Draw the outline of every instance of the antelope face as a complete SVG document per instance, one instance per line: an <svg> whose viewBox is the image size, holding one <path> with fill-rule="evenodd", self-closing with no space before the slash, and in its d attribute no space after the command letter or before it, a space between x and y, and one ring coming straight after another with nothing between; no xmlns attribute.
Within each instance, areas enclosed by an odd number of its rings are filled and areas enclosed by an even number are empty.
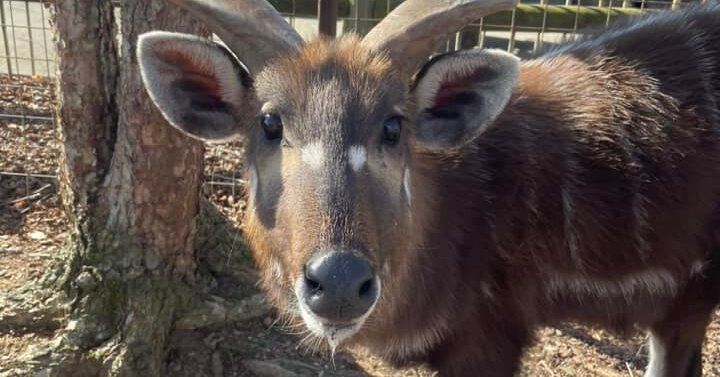
<svg viewBox="0 0 720 377"><path fill-rule="evenodd" d="M334 346L359 331L368 317L393 300L393 287L412 284L412 275L400 279L394 271L405 270L418 252L414 246L422 239L423 202L429 187L414 183L419 152L460 148L487 128L506 105L518 74L518 60L503 52L474 50L436 57L420 65L433 47L405 49L407 42L379 43L379 37L322 39L304 45L273 10L255 2L246 13L236 14L224 6L197 0L180 3L207 21L213 11L220 14L217 19L237 18L233 29L217 21L217 32L246 64L242 65L225 49L204 39L176 33L152 32L142 36L137 50L143 78L151 97L171 124L192 137L214 142L245 137L248 190L247 235L263 278L263 284L274 304L294 318L300 319L312 334ZM256 40L247 40L247 30L262 27L253 15L253 8L264 22L277 22L274 29ZM382 22L377 33L393 35ZM433 40L423 28L418 37ZM240 37L228 31L240 29Z"/></svg>
<svg viewBox="0 0 720 377"><path fill-rule="evenodd" d="M394 252L402 248L409 221L409 203L403 175L409 164L408 138L402 136L406 90L386 58L363 49L354 37L336 41L318 42L307 45L298 54L272 62L256 77L255 88L260 110L257 125L249 136L248 161L253 188L250 193L247 221L250 239L265 276L265 285L281 305L300 315L309 329L316 335L337 343L360 328L380 297L383 279L380 268Z"/></svg>

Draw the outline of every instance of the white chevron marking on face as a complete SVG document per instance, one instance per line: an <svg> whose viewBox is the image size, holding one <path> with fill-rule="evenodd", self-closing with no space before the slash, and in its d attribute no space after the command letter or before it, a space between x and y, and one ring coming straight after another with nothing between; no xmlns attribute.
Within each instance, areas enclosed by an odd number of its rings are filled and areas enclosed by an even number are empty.
<svg viewBox="0 0 720 377"><path fill-rule="evenodd" d="M409 207L411 204L411 193L409 183L410 185L410 175L409 168L404 169L403 180L403 187L407 200Z"/></svg>
<svg viewBox="0 0 720 377"><path fill-rule="evenodd" d="M365 148L366 147L354 145L349 148L348 153L348 160L351 167L353 171L358 172L363 168L367 159L367 152Z"/></svg>
<svg viewBox="0 0 720 377"><path fill-rule="evenodd" d="M301 155L302 161L311 167L318 168L322 166L325 160L325 154L323 145L319 142L311 142L302 148Z"/></svg>

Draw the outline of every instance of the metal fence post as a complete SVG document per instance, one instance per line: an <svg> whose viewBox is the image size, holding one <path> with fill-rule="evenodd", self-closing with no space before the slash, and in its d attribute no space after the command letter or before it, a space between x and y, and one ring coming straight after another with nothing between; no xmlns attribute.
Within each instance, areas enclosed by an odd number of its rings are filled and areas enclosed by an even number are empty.
<svg viewBox="0 0 720 377"><path fill-rule="evenodd" d="M30 6L29 1L25 0L25 7L26 19L28 31L29 51L30 55L31 71L32 75L36 74L34 47L32 32L30 12Z"/></svg>
<svg viewBox="0 0 720 377"><path fill-rule="evenodd" d="M8 37L8 33L4 6L6 1L0 0L0 20L2 29L3 39L5 50L5 55L8 72L9 76L13 74L12 67L12 62L10 52Z"/></svg>
<svg viewBox="0 0 720 377"><path fill-rule="evenodd" d="M337 0L318 0L318 6L317 10L318 14L319 30L319 34L335 39L336 33L338 10L338 5Z"/></svg>
<svg viewBox="0 0 720 377"><path fill-rule="evenodd" d="M515 47L516 27L516 7L513 7L511 13L511 23L509 28L510 34L508 41L507 47L507 51L511 53L513 53Z"/></svg>

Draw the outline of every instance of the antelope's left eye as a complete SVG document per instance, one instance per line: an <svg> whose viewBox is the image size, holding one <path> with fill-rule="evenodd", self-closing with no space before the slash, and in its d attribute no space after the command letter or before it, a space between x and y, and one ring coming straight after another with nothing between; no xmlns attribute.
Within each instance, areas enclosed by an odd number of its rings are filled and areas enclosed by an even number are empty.
<svg viewBox="0 0 720 377"><path fill-rule="evenodd" d="M399 141L401 133L401 116L393 116L386 119L383 123L383 142L389 145L395 145Z"/></svg>
<svg viewBox="0 0 720 377"><path fill-rule="evenodd" d="M263 129L266 139L271 140L276 140L281 138L283 133L283 126L281 118L277 114L269 113L263 115L261 119L261 125Z"/></svg>

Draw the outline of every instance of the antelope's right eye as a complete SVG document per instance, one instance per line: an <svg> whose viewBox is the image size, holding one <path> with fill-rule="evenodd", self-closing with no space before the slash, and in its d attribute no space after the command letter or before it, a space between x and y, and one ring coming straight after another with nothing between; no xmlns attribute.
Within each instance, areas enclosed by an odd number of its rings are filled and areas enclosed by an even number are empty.
<svg viewBox="0 0 720 377"><path fill-rule="evenodd" d="M282 137L283 130L283 126L281 118L277 114L269 113L263 115L261 119L261 125L267 140L276 140Z"/></svg>
<svg viewBox="0 0 720 377"><path fill-rule="evenodd" d="M391 145L395 145L400 138L401 132L401 116L393 116L386 119L383 123L383 140L386 144Z"/></svg>

